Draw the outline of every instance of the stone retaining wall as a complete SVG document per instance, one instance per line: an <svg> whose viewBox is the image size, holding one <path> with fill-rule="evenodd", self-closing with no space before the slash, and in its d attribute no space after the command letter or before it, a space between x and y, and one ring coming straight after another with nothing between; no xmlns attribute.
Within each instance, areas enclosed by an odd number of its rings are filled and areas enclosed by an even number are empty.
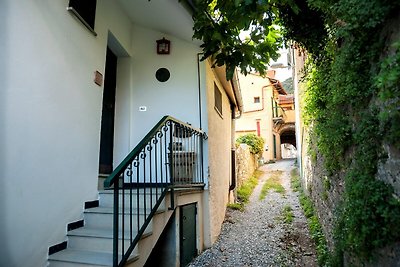
<svg viewBox="0 0 400 267"><path fill-rule="evenodd" d="M248 145L244 144L240 144L236 149L236 188L238 188L242 185L244 181L248 179L258 167L258 156L251 153Z"/></svg>

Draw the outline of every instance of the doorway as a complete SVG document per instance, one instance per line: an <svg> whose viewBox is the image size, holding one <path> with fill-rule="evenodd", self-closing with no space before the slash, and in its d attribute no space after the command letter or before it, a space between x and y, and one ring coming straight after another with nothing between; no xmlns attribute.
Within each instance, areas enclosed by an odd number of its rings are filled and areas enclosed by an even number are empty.
<svg viewBox="0 0 400 267"><path fill-rule="evenodd" d="M181 206L180 211L180 266L185 266L192 261L193 258L197 256L196 233L196 220L197 208L196 203L192 203L194 204L190 204L183 206Z"/></svg>
<svg viewBox="0 0 400 267"><path fill-rule="evenodd" d="M105 72L104 85L103 96L102 113L101 124L100 145L99 168L99 174L110 174L113 169L113 158L114 136L115 108L116 91L117 61L117 56L113 53L109 47L107 47L106 61L105 66Z"/></svg>

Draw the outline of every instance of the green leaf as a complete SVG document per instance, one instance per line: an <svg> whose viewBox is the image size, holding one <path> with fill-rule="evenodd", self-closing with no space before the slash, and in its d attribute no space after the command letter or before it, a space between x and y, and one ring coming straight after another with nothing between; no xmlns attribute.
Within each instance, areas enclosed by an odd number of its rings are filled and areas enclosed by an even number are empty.
<svg viewBox="0 0 400 267"><path fill-rule="evenodd" d="M202 47L204 59L212 55L215 59L219 56L216 62L217 66L223 63L227 66L227 78L232 78L234 67L240 67L242 72L247 73L247 70L252 69L261 73L265 73L266 68L265 64L273 57L276 57L278 49L282 46L283 42L277 30L271 33L272 25L276 23L277 14L277 9L266 1L250 0L240 0L230 1L216 0L212 1L208 0L198 0L198 6L199 10L208 10L204 12L196 12L193 17L194 21L194 37L204 41ZM241 31L250 29L250 39L242 40L239 37Z"/></svg>

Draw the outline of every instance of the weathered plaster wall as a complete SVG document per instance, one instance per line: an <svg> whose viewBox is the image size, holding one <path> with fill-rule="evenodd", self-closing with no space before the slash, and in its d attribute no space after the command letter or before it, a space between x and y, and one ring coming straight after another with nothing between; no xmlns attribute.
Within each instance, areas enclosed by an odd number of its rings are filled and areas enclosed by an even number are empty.
<svg viewBox="0 0 400 267"><path fill-rule="evenodd" d="M236 138L249 133L253 133L257 135L257 121L260 126L260 136L265 140L263 156L265 162L274 159L273 152L273 137L272 108L271 99L273 96L273 88L269 79L253 74L249 74L245 76L240 73L239 78L243 99L244 107L244 111L241 117L236 120ZM260 101L259 103L254 103L254 97L259 97ZM276 155L279 155L278 151Z"/></svg>
<svg viewBox="0 0 400 267"><path fill-rule="evenodd" d="M208 178L209 201L210 225L210 242L214 243L219 235L221 226L225 216L226 206L228 202L229 192L229 187L231 176L231 166L230 162L231 154L231 125L232 121L231 116L230 102L222 86L218 81L213 69L208 65L206 69L207 73L206 79L207 89L208 130L208 144L209 150L208 155L209 159ZM217 85L222 95L222 116L214 109L214 82Z"/></svg>

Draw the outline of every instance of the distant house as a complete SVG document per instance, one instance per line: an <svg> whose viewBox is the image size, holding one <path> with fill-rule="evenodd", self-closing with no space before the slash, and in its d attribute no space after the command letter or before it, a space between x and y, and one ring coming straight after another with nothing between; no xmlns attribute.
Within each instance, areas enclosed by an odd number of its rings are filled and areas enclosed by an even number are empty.
<svg viewBox="0 0 400 267"><path fill-rule="evenodd" d="M297 155L295 131L295 121L296 123L295 115L295 111L294 94L289 94L287 95L280 95L279 94L277 104L281 108L280 113L282 117L282 121L280 121L274 125L274 130L278 133L280 137L281 151L281 158L295 158Z"/></svg>
<svg viewBox="0 0 400 267"><path fill-rule="evenodd" d="M15 1L7 0L0 3L1 30L2 34L0 76L2 87L0 91L0 143L0 175L2 183L0 191L0 266L16 267L61 266L114 266L122 260L131 266L143 266L146 262L164 266L180 266L190 261L195 255L211 245L219 234L230 192L232 177L232 158L234 119L241 110L242 104L239 86L235 81L226 81L223 69L212 69L209 61L200 62L200 40L192 40L193 28L191 1L130 1L126 0L106 1Z"/></svg>
<svg viewBox="0 0 400 267"><path fill-rule="evenodd" d="M241 118L236 121L236 137L246 134L252 133L262 137L265 142L264 152L262 156L265 163L271 160L282 159L282 152L285 158L288 154L292 155L287 151L280 151L290 146L281 146L281 144L291 144L295 146L295 131L294 100L293 95L288 95L279 80L275 80L275 71L270 70L265 78L257 74L239 75L239 81L242 93L244 106Z"/></svg>

